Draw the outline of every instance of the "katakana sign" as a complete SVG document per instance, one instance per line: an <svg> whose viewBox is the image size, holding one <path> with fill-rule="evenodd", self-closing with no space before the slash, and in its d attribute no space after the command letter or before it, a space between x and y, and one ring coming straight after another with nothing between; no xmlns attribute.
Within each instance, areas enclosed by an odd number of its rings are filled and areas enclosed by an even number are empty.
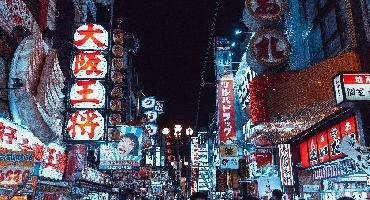
<svg viewBox="0 0 370 200"><path fill-rule="evenodd" d="M231 75L225 75L221 80L217 81L218 93L218 109L220 133L220 143L223 144L229 144L233 143L233 140L235 140L236 134L235 119L234 100L234 89L233 80Z"/></svg>

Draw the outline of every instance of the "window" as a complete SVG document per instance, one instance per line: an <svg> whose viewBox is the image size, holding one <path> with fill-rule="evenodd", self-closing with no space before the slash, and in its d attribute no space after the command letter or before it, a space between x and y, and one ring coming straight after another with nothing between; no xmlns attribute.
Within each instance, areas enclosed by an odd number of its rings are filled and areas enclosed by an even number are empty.
<svg viewBox="0 0 370 200"><path fill-rule="evenodd" d="M348 29L346 26L347 24L344 10L345 8L343 0L303 0L304 16L308 27L312 27L308 37L307 36L311 63L315 63L320 61L326 58L336 55L341 52L349 46L349 41L347 37L346 37Z"/></svg>

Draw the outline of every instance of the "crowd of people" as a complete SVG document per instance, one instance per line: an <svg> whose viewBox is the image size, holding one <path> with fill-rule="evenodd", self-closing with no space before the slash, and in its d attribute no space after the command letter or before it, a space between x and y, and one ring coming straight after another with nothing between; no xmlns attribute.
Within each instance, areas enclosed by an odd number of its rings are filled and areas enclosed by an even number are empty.
<svg viewBox="0 0 370 200"><path fill-rule="evenodd" d="M272 198L271 196L270 200L283 200L283 194L281 190L277 189L276 189L272 191ZM208 200L207 194L198 192L196 192L191 196L190 200ZM241 199L243 200L260 200L260 198L250 195L246 195L246 196ZM336 200L354 200L353 198L349 197L342 197L338 199ZM304 200L303 198L302 200Z"/></svg>
<svg viewBox="0 0 370 200"><path fill-rule="evenodd" d="M190 200L208 200L208 198L206 194L204 193L196 192L191 196ZM277 189L272 191L272 196L270 200L282 200L283 194L280 190ZM248 195L244 197L243 196L242 200L261 200L257 197L251 196L252 195Z"/></svg>

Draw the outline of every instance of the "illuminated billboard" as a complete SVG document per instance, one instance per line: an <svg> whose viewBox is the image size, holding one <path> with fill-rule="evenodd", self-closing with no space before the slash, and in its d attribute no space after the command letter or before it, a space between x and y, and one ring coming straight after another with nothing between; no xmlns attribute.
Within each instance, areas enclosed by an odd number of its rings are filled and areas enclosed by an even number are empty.
<svg viewBox="0 0 370 200"><path fill-rule="evenodd" d="M143 134L144 132L142 127L134 127L126 126L123 128L121 128L121 133L123 133L120 137L118 141L106 143L100 145L100 161L99 168L103 170L116 169L129 169L133 167L139 167L142 155L141 154Z"/></svg>

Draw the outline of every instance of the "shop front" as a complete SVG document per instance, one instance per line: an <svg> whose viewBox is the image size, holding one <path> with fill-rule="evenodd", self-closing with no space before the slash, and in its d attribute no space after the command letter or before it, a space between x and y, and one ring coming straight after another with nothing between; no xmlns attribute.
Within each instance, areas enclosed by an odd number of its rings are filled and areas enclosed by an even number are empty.
<svg viewBox="0 0 370 200"><path fill-rule="evenodd" d="M370 188L367 183L367 175L359 165L352 159L346 156L341 150L340 146L344 138L348 136L354 139L358 144L364 143L362 132L361 120L358 113L352 111L348 111L325 120L312 131L298 141L296 147L299 154L300 166L297 170L297 182L299 186L299 194L306 199L313 199L334 200L343 197L351 197L357 200L365 200L370 193Z"/></svg>

